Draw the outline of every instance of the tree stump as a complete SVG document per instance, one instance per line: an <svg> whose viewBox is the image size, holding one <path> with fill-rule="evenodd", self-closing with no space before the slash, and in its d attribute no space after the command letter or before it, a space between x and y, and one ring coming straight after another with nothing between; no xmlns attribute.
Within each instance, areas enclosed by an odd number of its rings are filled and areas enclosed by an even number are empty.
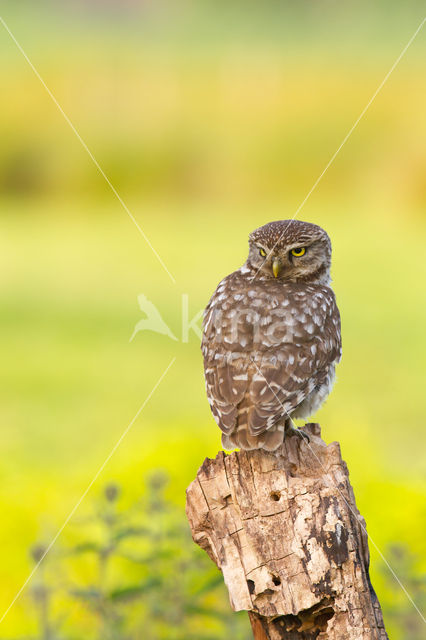
<svg viewBox="0 0 426 640"><path fill-rule="evenodd" d="M302 639L359 640L387 638L380 606L370 581L368 541L364 520L358 512L346 465L341 456L339 443L334 442L327 446L321 439L319 424L308 424L304 429L310 436L310 444L294 436L287 439L279 456L262 451L237 451L227 455L221 450L213 461L207 457L187 491L187 514L194 541L204 549L222 572L233 611L248 610L255 640Z"/></svg>

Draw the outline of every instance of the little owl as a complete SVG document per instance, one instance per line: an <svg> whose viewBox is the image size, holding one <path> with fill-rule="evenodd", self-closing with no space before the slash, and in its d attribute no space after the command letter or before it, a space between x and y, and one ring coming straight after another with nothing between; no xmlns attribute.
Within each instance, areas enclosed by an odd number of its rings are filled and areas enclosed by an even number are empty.
<svg viewBox="0 0 426 640"><path fill-rule="evenodd" d="M213 415L222 432L222 446L226 448L278 450L286 435L295 434L307 437L301 430L295 428L291 418L307 418L317 411L330 392L335 379L335 367L341 356L340 316L330 282L331 243L326 231L314 224L293 220L283 220L266 224L251 233L249 239L249 255L244 265L221 281L207 306L204 314L202 346L207 394Z"/></svg>

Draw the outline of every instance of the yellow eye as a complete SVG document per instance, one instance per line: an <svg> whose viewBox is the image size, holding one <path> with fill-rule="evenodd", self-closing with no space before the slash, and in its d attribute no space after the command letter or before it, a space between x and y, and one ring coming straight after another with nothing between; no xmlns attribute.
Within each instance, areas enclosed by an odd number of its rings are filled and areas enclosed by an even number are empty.
<svg viewBox="0 0 426 640"><path fill-rule="evenodd" d="M296 257L300 257L304 255L306 251L306 248L302 247L298 247L300 248L295 248L291 250L291 254Z"/></svg>
<svg viewBox="0 0 426 640"><path fill-rule="evenodd" d="M259 249L260 256L265 257L266 255L266 251L262 248Z"/></svg>

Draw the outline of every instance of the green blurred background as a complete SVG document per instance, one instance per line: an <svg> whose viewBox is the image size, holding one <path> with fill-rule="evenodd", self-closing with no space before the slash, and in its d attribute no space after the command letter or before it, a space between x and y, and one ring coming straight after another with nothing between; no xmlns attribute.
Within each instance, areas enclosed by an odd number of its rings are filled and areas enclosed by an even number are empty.
<svg viewBox="0 0 426 640"><path fill-rule="evenodd" d="M244 262L249 231L271 220L292 216L423 18L423 2L280 2L146 1L38 2L3 0L0 13L177 281L173 284L4 28L0 26L1 101L0 106L1 425L0 498L0 617L32 569L31 546L49 543L173 357L177 359L58 541L58 550L73 544L75 521L98 509L107 481L121 485L123 513L152 491L152 479L159 470L166 476L163 517L184 527L184 491L206 455L215 456L221 441L206 400L198 335L191 331L188 342L182 342L182 294L188 294L190 318L205 305L219 280ZM342 316L344 354L333 395L317 417L327 442L338 438L369 533L420 607L424 605L425 534L424 417L426 402L422 374L425 351L426 130L425 29L418 36L297 217L325 226L334 246L333 281ZM0 638L107 638L95 611L73 604L56 586L49 591L59 631L45 633L31 582L0 625ZM218 584L205 606L220 607L222 622L194 617L186 603L182 615L147 632L149 620L164 613L150 609L141 590L138 631L110 638L207 638L224 638L251 637L245 617L227 615L226 591ZM411 640L423 638L420 618L370 543L373 583L382 602L391 639ZM136 297L142 292L154 303L178 339L142 331L129 343L135 325L143 316ZM66 567L60 553L50 562L52 575L75 573L79 584L92 585L91 563ZM186 537L175 553L186 553L185 572L194 567L195 583L210 569ZM157 605L169 588L168 573L181 570L163 560ZM123 565L107 579L122 584L141 580Z"/></svg>

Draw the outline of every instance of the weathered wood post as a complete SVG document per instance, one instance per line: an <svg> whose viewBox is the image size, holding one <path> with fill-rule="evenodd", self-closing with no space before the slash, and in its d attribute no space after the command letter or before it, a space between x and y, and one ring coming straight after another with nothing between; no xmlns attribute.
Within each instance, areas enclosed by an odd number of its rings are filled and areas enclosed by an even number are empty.
<svg viewBox="0 0 426 640"><path fill-rule="evenodd" d="M248 610L255 640L301 639L360 640L387 638L380 606L369 578L369 551L364 519L358 512L346 465L341 456L339 444L334 442L327 446L321 439L319 424L310 424L304 428L310 435L310 444L293 436L287 439L280 457L263 451L234 452L229 455L219 452L215 459L206 459L187 490L187 514L194 541L204 549L222 572L233 610Z"/></svg>

